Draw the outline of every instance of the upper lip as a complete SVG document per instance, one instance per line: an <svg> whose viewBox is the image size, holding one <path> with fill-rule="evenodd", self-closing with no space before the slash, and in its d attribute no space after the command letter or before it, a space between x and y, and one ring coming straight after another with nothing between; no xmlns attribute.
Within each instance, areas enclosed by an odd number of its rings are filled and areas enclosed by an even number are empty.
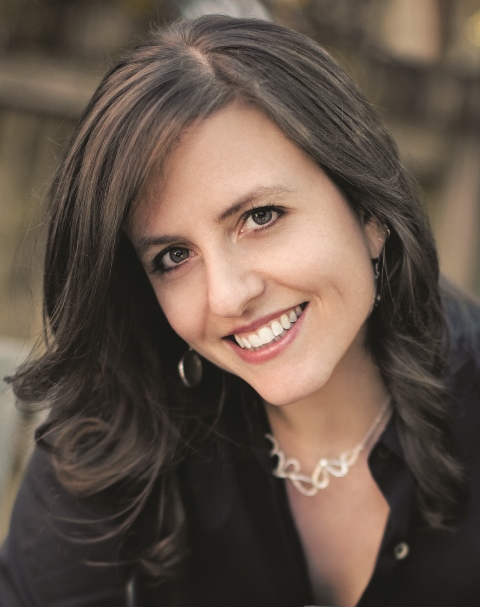
<svg viewBox="0 0 480 607"><path fill-rule="evenodd" d="M233 335L243 333L252 333L261 327L278 318L283 314L291 310L295 309L297 305L302 305L300 304L295 304L284 309L262 317L248 324L243 325L235 327L229 335Z"/></svg>

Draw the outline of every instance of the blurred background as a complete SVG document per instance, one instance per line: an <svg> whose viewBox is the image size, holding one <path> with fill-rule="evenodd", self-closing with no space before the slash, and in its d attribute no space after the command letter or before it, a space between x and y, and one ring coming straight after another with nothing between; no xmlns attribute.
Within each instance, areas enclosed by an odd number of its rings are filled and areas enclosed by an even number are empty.
<svg viewBox="0 0 480 607"><path fill-rule="evenodd" d="M0 0L0 377L10 372L41 333L41 262L44 233L42 222L42 200L60 153L83 108L106 69L122 51L138 43L152 26L167 23L179 17L211 12L271 19L307 34L326 47L351 74L381 114L398 143L406 166L415 174L422 187L436 237L443 273L463 288L480 295L480 0L120 0ZM10 507L31 442L31 429L39 421L15 410L11 393L3 386L0 391L0 541L5 533Z"/></svg>

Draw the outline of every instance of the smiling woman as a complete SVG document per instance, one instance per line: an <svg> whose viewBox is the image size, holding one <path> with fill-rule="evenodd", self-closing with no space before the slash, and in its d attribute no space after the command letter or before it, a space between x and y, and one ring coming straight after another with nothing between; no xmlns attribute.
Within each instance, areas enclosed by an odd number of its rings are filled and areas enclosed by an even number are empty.
<svg viewBox="0 0 480 607"><path fill-rule="evenodd" d="M147 185L145 196L136 207L128 223L128 233L140 256L163 313L176 333L207 360L245 380L263 399L272 404L298 403L306 398L316 402L326 382L333 383L332 375L345 377L344 362L355 369L365 356L365 337L358 338L374 301L374 277L371 260L379 257L386 234L377 220L362 221L354 215L343 195L314 161L288 139L263 113L251 106L232 103L187 130L165 162L161 177L154 172Z"/></svg>
<svg viewBox="0 0 480 607"><path fill-rule="evenodd" d="M10 379L24 405L50 407L48 420L37 432L38 445L17 500L9 536L0 556L0 598L9 606L126 605L133 592L140 606L185 607L299 607L314 603L341 607L474 605L480 600L479 567L480 455L473 429L479 423L478 308L439 286L437 258L427 219L390 139L372 108L330 56L310 40L286 28L262 21L209 16L177 23L156 33L109 72L90 102L69 145L52 186L44 292L47 343Z"/></svg>

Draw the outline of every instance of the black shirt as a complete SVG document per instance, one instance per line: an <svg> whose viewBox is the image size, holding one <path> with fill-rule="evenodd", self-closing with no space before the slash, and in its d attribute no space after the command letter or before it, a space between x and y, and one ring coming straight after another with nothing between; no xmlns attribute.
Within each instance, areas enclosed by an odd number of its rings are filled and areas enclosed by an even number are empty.
<svg viewBox="0 0 480 607"><path fill-rule="evenodd" d="M186 463L182 471L182 480L192 551L182 578L154 587L141 577L135 579L137 607L301 607L314 604L301 542L289 509L284 481L273 477L268 443L260 429L257 447L250 449L232 445L215 462L199 457ZM460 408L453 431L470 483L470 495L466 517L454 532L432 530L422 521L415 504L413 478L407 466L397 434L395 416L390 421L369 455L371 473L391 508L373 575L357 607L476 607L480 605L480 352L473 340L454 327L451 352L452 388ZM14 509L10 534L0 555L0 606L5 607L122 607L130 603L125 588L133 570L127 565L110 565L122 555L122 544L115 538L94 544L71 542L67 536L82 536L78 519L87 518L82 502L66 494L55 478L47 455L37 450L30 464ZM66 515L78 522L59 521L56 515ZM479 315L476 311L473 319L479 327ZM85 523L90 529L95 523Z"/></svg>

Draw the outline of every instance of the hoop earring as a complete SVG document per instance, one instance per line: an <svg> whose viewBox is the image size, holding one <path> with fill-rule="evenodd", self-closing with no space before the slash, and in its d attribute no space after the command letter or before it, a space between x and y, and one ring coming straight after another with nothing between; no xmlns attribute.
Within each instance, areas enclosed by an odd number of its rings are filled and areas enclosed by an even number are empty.
<svg viewBox="0 0 480 607"><path fill-rule="evenodd" d="M201 359L197 353L190 347L181 358L178 364L178 372L181 380L185 387L189 388L193 388L199 385L201 381L203 373L203 367Z"/></svg>

